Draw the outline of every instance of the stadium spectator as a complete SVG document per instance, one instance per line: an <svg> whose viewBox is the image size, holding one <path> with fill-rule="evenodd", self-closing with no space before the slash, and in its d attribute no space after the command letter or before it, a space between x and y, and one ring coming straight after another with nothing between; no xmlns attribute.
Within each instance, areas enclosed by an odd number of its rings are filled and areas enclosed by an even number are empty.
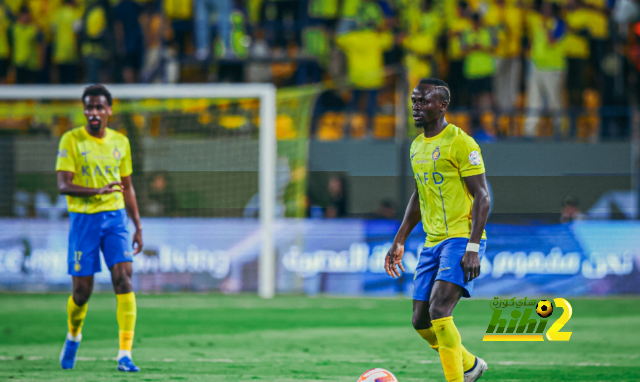
<svg viewBox="0 0 640 382"><path fill-rule="evenodd" d="M110 10L108 0L96 0L89 2L85 10L82 23L83 27L83 33L82 54L84 58L86 67L86 75L85 82L89 83L108 82L106 75L106 68L105 64L110 57L111 49L113 45L110 21ZM102 76L105 81L100 81Z"/></svg>
<svg viewBox="0 0 640 382"><path fill-rule="evenodd" d="M137 2L133 0L120 0L114 10L114 29L116 40L116 44L123 68L123 78L126 83L133 83L137 82L142 65L144 54L144 39L140 19L143 12L143 7Z"/></svg>
<svg viewBox="0 0 640 382"><path fill-rule="evenodd" d="M325 218L333 218L346 217L347 213L347 198L344 179L339 177L330 177L327 188L329 196L329 203L325 210Z"/></svg>
<svg viewBox="0 0 640 382"><path fill-rule="evenodd" d="M438 40L442 32L444 27L441 16L433 9L433 0L422 0L420 8L416 11L409 9L403 19L403 28L405 33L402 42L402 46L406 51L404 62L407 74L407 80L409 84L417 84L422 78L437 77L438 72L436 59Z"/></svg>
<svg viewBox="0 0 640 382"><path fill-rule="evenodd" d="M586 87L585 84L586 69L589 63L590 54L589 43L590 14L584 6L581 0L568 0L566 6L566 19L568 30L565 42L567 61L568 74L567 79L567 87L569 98L569 105L573 108L582 107L582 96Z"/></svg>
<svg viewBox="0 0 640 382"><path fill-rule="evenodd" d="M468 4L464 1L458 1L456 9L456 14L449 20L447 53L449 66L448 81L451 92L451 108L469 105L467 86L464 75L464 54L461 41L463 33L472 28L472 22L469 16Z"/></svg>
<svg viewBox="0 0 640 382"><path fill-rule="evenodd" d="M568 195L563 201L563 207L561 212L560 221L563 223L568 223L575 220L580 220L582 217L582 213L578 206L578 200L574 196Z"/></svg>
<svg viewBox="0 0 640 382"><path fill-rule="evenodd" d="M0 84L5 84L10 63L11 51L10 47L9 34L13 17L11 10L4 2L0 1Z"/></svg>
<svg viewBox="0 0 640 382"><path fill-rule="evenodd" d="M163 13L160 11L157 0L152 0L145 3L140 19L141 26L145 42L145 53L141 72L140 81L144 83L153 82L160 79L171 83L175 81L169 81L165 78L167 58L169 56L168 49L163 43L166 31Z"/></svg>
<svg viewBox="0 0 640 382"><path fill-rule="evenodd" d="M529 137L535 136L541 110L546 102L548 108L552 114L553 129L556 136L561 135L562 113L562 95L564 75L566 67L564 40L567 30L566 23L559 16L559 5L543 2L541 8L540 17L531 17L532 27L531 58L532 65L527 83L527 115L524 130L525 135Z"/></svg>
<svg viewBox="0 0 640 382"><path fill-rule="evenodd" d="M187 50L187 38L193 30L193 22L192 18L193 14L192 0L164 0L163 2L165 15L171 27L172 39L178 49L178 53L180 57L185 57Z"/></svg>
<svg viewBox="0 0 640 382"><path fill-rule="evenodd" d="M607 46L607 50L605 54L601 59L601 72L603 83L601 122L600 137L606 139L615 139L626 138L630 135L629 94L627 94L627 85L625 81L625 67L628 64L623 55L624 51L621 43L613 42Z"/></svg>
<svg viewBox="0 0 640 382"><path fill-rule="evenodd" d="M175 214L177 205L176 202L175 197L167 183L167 174L160 172L153 177L149 188L149 195L146 207L146 214L150 216L172 216Z"/></svg>
<svg viewBox="0 0 640 382"><path fill-rule="evenodd" d="M352 99L347 108L348 112L353 113L358 110L361 99L366 98L367 132L371 134L373 118L376 112L378 91L385 83L385 77L383 53L393 47L394 41L393 34L386 32L378 32L373 29L373 25L359 25L358 29L340 35L336 38L336 42L339 47L346 55L350 82L353 88Z"/></svg>
<svg viewBox="0 0 640 382"><path fill-rule="evenodd" d="M34 84L39 82L42 68L43 59L45 56L45 50L44 37L41 31L32 19L30 12L27 6L21 6L17 22L12 26L13 56L13 62L16 74L16 82L19 84Z"/></svg>
<svg viewBox="0 0 640 382"><path fill-rule="evenodd" d="M260 15L261 25L266 35L266 39L269 45L273 48L278 48L278 52L282 52L292 45L300 46L300 36L299 32L301 24L299 23L301 14L301 5L302 1L296 0L263 0Z"/></svg>
<svg viewBox="0 0 640 382"><path fill-rule="evenodd" d="M494 32L498 37L496 55L496 68L493 85L496 103L502 113L510 113L517 98L522 70L522 64L521 60L522 50L522 41L524 28L523 10L515 4L511 2L507 4L506 0L496 0L494 7L491 7L489 13L493 15L493 21L489 16L485 16L486 24L495 28Z"/></svg>
<svg viewBox="0 0 640 382"><path fill-rule="evenodd" d="M300 64L301 68L305 73L308 82L316 83L322 81L322 72L328 70L330 62L332 49L332 42L335 37L335 30L339 14L339 0L308 0L307 13L302 32L302 37L304 54L315 58L315 60L308 60Z"/></svg>
<svg viewBox="0 0 640 382"><path fill-rule="evenodd" d="M383 199L380 203L374 217L380 219L385 219L392 220L397 218L397 213L393 202L389 199Z"/></svg>
<svg viewBox="0 0 640 382"><path fill-rule="evenodd" d="M80 27L81 11L77 6L75 0L65 0L62 6L57 10L52 19L51 27L53 38L53 55L52 59L53 63L57 68L59 82L63 84L71 84L77 82L78 64L78 51L77 47L78 43L77 33Z"/></svg>
<svg viewBox="0 0 640 382"><path fill-rule="evenodd" d="M231 32L230 37L231 41L228 47L220 41L216 45L216 57L220 59L232 59L227 61L221 61L219 64L219 72L218 79L222 82L231 82L236 83L244 81L244 75L245 61L248 57L249 51L250 33L247 20L247 14L240 1L236 1L232 11L228 16L231 27Z"/></svg>
<svg viewBox="0 0 640 382"><path fill-rule="evenodd" d="M382 4L386 5L383 1L379 2L375 0L361 0L356 12L355 17L356 23L359 25L366 25L373 29L380 31L384 30L386 26L385 21L385 12L383 9Z"/></svg>
<svg viewBox="0 0 640 382"><path fill-rule="evenodd" d="M217 20L217 34L223 53L218 56L226 58L232 57L233 54L231 40L232 29L235 33L235 24L233 27L231 21L232 4L231 0L194 0L195 22L196 58L199 60L205 60L210 57L211 47L211 27L210 22L212 13L215 12Z"/></svg>
<svg viewBox="0 0 640 382"><path fill-rule="evenodd" d="M469 94L470 94L473 108L477 117L479 113L493 108L492 91L493 77L496 71L494 53L496 44L496 40L490 28L483 25L480 15L476 13L472 17L472 28L464 32L461 37L461 45L465 56L463 70L464 77L468 85Z"/></svg>
<svg viewBox="0 0 640 382"><path fill-rule="evenodd" d="M589 20L590 46L591 58L592 66L595 71L595 86L598 92L602 93L604 89L604 75L602 71L601 60L607 52L607 47L610 42L609 17L611 13L611 9L610 4L614 2L607 0L583 0Z"/></svg>

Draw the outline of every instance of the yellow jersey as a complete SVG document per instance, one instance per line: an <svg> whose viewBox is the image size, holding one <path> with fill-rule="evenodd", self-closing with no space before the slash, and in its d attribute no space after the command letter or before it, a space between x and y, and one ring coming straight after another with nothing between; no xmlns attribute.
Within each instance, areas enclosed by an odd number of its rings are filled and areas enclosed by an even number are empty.
<svg viewBox="0 0 640 382"><path fill-rule="evenodd" d="M358 89L375 89L380 88L385 84L384 52L393 48L393 36L389 33L382 33L366 30L354 31L339 35L336 39L336 43L344 52L347 58L348 70L351 83Z"/></svg>
<svg viewBox="0 0 640 382"><path fill-rule="evenodd" d="M421 218L424 230L427 234L425 246L431 247L449 238L456 237L469 238L471 234L473 198L470 194L463 179L465 177L482 174L485 170L480 149L475 140L455 125L449 124L444 130L434 137L428 138L421 134L413 141L410 151L411 164L419 195ZM481 237L486 240L486 231Z"/></svg>
<svg viewBox="0 0 640 382"><path fill-rule="evenodd" d="M105 135L102 139L91 136L83 126L69 131L63 135L60 141L56 165L56 171L69 171L74 173L73 183L80 186L92 188L100 188L114 181L121 181L121 178L131 175L132 171L131 152L128 137L109 128L105 128ZM81 197L67 196L68 212L91 214L106 211L111 211L123 209L125 205L122 193L116 192L110 194Z"/></svg>

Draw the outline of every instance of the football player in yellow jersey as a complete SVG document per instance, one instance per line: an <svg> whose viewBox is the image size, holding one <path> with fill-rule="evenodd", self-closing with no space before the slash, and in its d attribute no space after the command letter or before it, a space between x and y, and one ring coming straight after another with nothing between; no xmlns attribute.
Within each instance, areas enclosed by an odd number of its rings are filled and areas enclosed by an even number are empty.
<svg viewBox="0 0 640 382"><path fill-rule="evenodd" d="M424 128L424 132L415 139L410 149L411 162L416 184L416 188L408 204L404 218L386 258L385 268L390 277L400 277L398 267L404 272L402 261L405 241L416 225L421 221L427 237L414 277L413 312L412 322L415 329L439 354L447 381L476 381L488 368L485 361L473 355L462 345L460 335L453 321L452 312L461 297L470 297L473 289L473 280L480 275L480 261L486 248L486 235L484 231L490 205L490 201L480 149L476 142L459 128L447 122L444 117L450 100L450 93L447 83L437 79L422 79L412 93L413 116L416 127Z"/></svg>
<svg viewBox="0 0 640 382"><path fill-rule="evenodd" d="M119 337L118 370L138 372L139 368L133 363L131 353L137 309L131 282L133 256L140 252L143 246L142 231L135 193L131 180L132 167L130 146L127 137L106 127L111 114L112 96L102 84L86 87L82 99L87 124L65 133L61 138L56 166L59 192L67 196L70 227L68 257L68 271L73 281L73 293L67 301L68 323L69 330L60 357L62 369L72 369L75 365L77 353L82 337L81 332L94 282L94 274L101 271L100 252L102 253L106 264L111 272L113 285L117 300L117 319L119 327ZM127 212L136 229L133 239L133 245L129 244Z"/></svg>

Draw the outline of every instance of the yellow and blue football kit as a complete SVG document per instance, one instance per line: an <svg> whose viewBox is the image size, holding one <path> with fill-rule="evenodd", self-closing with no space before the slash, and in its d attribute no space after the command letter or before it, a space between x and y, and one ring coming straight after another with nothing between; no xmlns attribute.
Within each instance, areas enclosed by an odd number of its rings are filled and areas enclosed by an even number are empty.
<svg viewBox="0 0 640 382"><path fill-rule="evenodd" d="M132 262L132 253L129 248L128 219L122 192L113 193L88 197L67 196L68 208L70 215L70 227L68 257L68 273L74 276L88 276L101 271L99 252L102 251L106 263L109 268L119 262ZM56 171L68 171L74 173L73 184L91 188L100 188L131 174L132 170L130 146L127 137L109 128L105 128L105 135L102 139L91 136L84 127L79 127L64 134L60 141L56 166Z"/></svg>
<svg viewBox="0 0 640 382"><path fill-rule="evenodd" d="M450 124L436 136L428 138L422 134L415 139L410 148L411 163L418 191L423 228L427 235L425 247L420 256L414 279L414 300L428 301L435 281L442 280L459 285L464 289L463 293L464 297L469 297L473 288L473 281L466 283L460 262L464 254L471 233L473 198L469 192L463 178L481 174L485 171L480 149L474 139L469 136L456 126ZM482 258L486 247L486 232L483 233L478 257Z"/></svg>

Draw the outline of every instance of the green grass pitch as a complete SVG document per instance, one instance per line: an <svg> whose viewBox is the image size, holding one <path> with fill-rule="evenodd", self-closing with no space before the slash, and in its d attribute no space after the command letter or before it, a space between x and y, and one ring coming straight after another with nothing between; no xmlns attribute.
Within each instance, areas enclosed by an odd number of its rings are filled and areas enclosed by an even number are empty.
<svg viewBox="0 0 640 382"><path fill-rule="evenodd" d="M58 357L66 331L66 295L0 294L0 380L93 381L113 380L122 381L336 381L355 382L360 374L369 368L380 367L391 370L401 382L444 380L438 356L411 328L411 301L407 299L370 299L285 296L266 301L253 296L231 296L186 294L164 295L138 295L138 317L133 358L143 371L134 375L116 372L117 332L114 295L96 294L91 299L76 368L70 372L59 369ZM463 300L456 309L454 316L465 346L488 362L489 370L481 380L538 381L598 381L602 380L640 381L640 300L632 298L568 299L573 306L573 317L562 330L574 332L569 342L483 342L482 337L492 315L488 300Z"/></svg>

